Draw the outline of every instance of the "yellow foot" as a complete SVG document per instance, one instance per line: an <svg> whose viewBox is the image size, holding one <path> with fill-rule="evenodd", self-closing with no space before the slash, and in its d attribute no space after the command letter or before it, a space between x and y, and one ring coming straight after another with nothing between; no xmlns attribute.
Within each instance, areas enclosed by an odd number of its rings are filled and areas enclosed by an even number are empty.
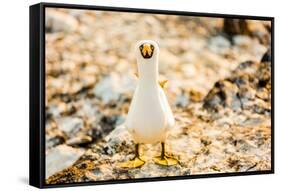
<svg viewBox="0 0 281 191"><path fill-rule="evenodd" d="M135 157L135 158L128 161L124 162L119 165L121 168L136 168L140 167L145 164L145 161L138 157Z"/></svg>
<svg viewBox="0 0 281 191"><path fill-rule="evenodd" d="M175 158L167 156L162 157L160 156L156 156L158 157L154 157L154 159L153 159L155 163L161 165L166 166L170 166L179 164L179 161Z"/></svg>

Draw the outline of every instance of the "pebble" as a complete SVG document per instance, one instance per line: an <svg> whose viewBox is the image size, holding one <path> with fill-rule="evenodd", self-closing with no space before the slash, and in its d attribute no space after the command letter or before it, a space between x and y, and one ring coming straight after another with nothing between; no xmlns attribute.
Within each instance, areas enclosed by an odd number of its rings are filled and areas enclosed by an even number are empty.
<svg viewBox="0 0 281 191"><path fill-rule="evenodd" d="M271 48L267 50L267 51L263 56L261 60L261 62L271 62Z"/></svg>
<svg viewBox="0 0 281 191"><path fill-rule="evenodd" d="M53 32L71 32L76 31L79 25L78 21L72 16L66 13L50 9L47 9L46 12L46 23L47 33L48 31Z"/></svg>
<svg viewBox="0 0 281 191"><path fill-rule="evenodd" d="M60 136L54 136L46 135L45 143L46 149L49 149L64 142L64 138Z"/></svg>
<svg viewBox="0 0 281 191"><path fill-rule="evenodd" d="M160 72L164 72L170 69L177 67L180 62L180 61L179 57L178 57L171 52L165 49L161 50L159 58L159 63L162 63L160 64L159 65L159 70Z"/></svg>
<svg viewBox="0 0 281 191"><path fill-rule="evenodd" d="M234 44L241 47L246 47L251 46L252 42L252 40L249 36L241 35L235 35L233 39Z"/></svg>
<svg viewBox="0 0 281 191"><path fill-rule="evenodd" d="M125 77L121 78L118 74L114 73L111 74L103 78L95 87L93 91L94 91L94 94L100 98L104 104L108 104L108 103L116 101L120 98L121 94L130 93L132 93L136 85L136 83L132 77Z"/></svg>
<svg viewBox="0 0 281 191"><path fill-rule="evenodd" d="M57 124L59 129L66 133L69 137L71 137L75 136L76 133L83 128L84 124L83 120L80 118L74 117L70 117L64 117L56 119Z"/></svg>
<svg viewBox="0 0 281 191"><path fill-rule="evenodd" d="M183 107L183 108L188 106L189 102L189 97L186 95L182 93L183 94L181 94L177 96L175 101L174 104L176 107Z"/></svg>
<svg viewBox="0 0 281 191"><path fill-rule="evenodd" d="M216 37L212 37L210 40L209 46L212 51L219 54L225 54L228 50L229 52L229 49L231 45L230 41L229 40L222 36L214 36Z"/></svg>
<svg viewBox="0 0 281 191"><path fill-rule="evenodd" d="M90 136L84 135L86 136L81 136L75 137L66 141L66 144L70 146L77 146L81 145L80 146L84 144L87 144L92 142L92 137Z"/></svg>
<svg viewBox="0 0 281 191"><path fill-rule="evenodd" d="M83 155L84 151L83 149L77 149L64 145L60 145L58 146L53 148L49 150L46 154L46 175L45 173L46 178L72 165L77 159Z"/></svg>

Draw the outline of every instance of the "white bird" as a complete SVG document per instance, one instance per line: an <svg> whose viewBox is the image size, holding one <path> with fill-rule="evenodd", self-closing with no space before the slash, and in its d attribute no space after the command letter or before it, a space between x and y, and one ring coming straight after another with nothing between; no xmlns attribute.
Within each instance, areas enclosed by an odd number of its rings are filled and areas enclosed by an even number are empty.
<svg viewBox="0 0 281 191"><path fill-rule="evenodd" d="M159 82L158 75L159 77L158 68L158 59L160 50L156 42L149 40L144 40L137 43L135 52L137 60L138 72L138 81L129 110L125 123L125 126L131 134L135 143L135 157L122 165L125 167L141 167L146 162L140 158L139 151L139 144L143 143L146 144L151 144L159 142L161 143L162 149L161 155L154 158L154 160L157 164L166 165L174 165L179 162L175 159L165 154L165 142L167 134L174 125L175 123L174 117L163 89L164 85L167 81Z"/></svg>

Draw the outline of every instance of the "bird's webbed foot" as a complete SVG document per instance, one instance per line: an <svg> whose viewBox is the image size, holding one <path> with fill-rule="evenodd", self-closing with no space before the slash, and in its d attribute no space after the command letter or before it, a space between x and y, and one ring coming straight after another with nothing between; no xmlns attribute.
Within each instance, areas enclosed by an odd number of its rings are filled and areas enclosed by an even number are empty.
<svg viewBox="0 0 281 191"><path fill-rule="evenodd" d="M144 160L140 158L139 151L139 144L136 144L135 147L135 156L131 159L127 161L120 164L119 166L122 168L138 168L144 165L145 163L145 161Z"/></svg>
<svg viewBox="0 0 281 191"><path fill-rule="evenodd" d="M179 162L176 158L165 155L165 156L162 157L162 156L153 157L155 158L153 159L155 163L161 165L166 166L170 166L179 164Z"/></svg>
<svg viewBox="0 0 281 191"><path fill-rule="evenodd" d="M166 166L170 166L179 164L179 161L175 158L171 156L166 155L165 150L165 144L163 143L161 143L162 148L161 155L159 156L154 157L153 159L155 163L161 165Z"/></svg>
<svg viewBox="0 0 281 191"><path fill-rule="evenodd" d="M145 163L146 162L139 157L134 157L134 158L120 164L120 167L123 168L138 168L144 165Z"/></svg>

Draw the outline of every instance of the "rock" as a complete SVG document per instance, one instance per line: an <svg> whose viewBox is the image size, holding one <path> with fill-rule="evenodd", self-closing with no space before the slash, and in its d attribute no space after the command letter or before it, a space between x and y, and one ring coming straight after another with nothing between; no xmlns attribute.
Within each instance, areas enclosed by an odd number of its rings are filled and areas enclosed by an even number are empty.
<svg viewBox="0 0 281 191"><path fill-rule="evenodd" d="M47 9L46 12L46 31L49 32L71 32L76 31L79 25L78 21L72 16L66 13L57 11L52 9Z"/></svg>
<svg viewBox="0 0 281 191"><path fill-rule="evenodd" d="M212 37L210 40L209 46L212 51L219 54L223 54L227 52L229 49L231 45L230 41L224 37L222 36L214 36L216 37Z"/></svg>
<svg viewBox="0 0 281 191"><path fill-rule="evenodd" d="M201 92L194 89L192 89L189 91L190 99L190 100L194 102L198 102L202 101L203 97L203 94Z"/></svg>
<svg viewBox="0 0 281 191"><path fill-rule="evenodd" d="M64 117L56 119L57 124L59 129L67 134L68 137L72 137L83 128L84 124L83 120L81 118L75 117Z"/></svg>
<svg viewBox="0 0 281 191"><path fill-rule="evenodd" d="M110 134L105 137L105 139L106 143L104 149L105 153L112 156L113 155L119 152L127 152L134 143L133 144L131 136L127 130L124 125L117 126Z"/></svg>
<svg viewBox="0 0 281 191"><path fill-rule="evenodd" d="M225 18L224 21L223 27L223 31L228 35L230 36L237 35L248 35L250 33L247 21L243 19L235 19Z"/></svg>
<svg viewBox="0 0 281 191"><path fill-rule="evenodd" d="M181 94L176 97L174 104L176 107L183 107L183 108L188 106L189 102L189 97L187 94L186 96L184 92L181 93Z"/></svg>
<svg viewBox="0 0 281 191"><path fill-rule="evenodd" d="M233 41L235 45L242 47L247 47L252 45L252 40L249 36L241 35L237 35L233 37Z"/></svg>
<svg viewBox="0 0 281 191"><path fill-rule="evenodd" d="M97 116L97 119L91 124L89 129L87 131L86 136L90 136L92 140L92 143L95 144L99 141L103 139L105 137L111 132L119 125L125 121L123 120L125 120L123 116L115 115L111 114L113 115L101 115ZM83 136L85 136L84 134Z"/></svg>
<svg viewBox="0 0 281 191"><path fill-rule="evenodd" d="M194 64L184 64L182 67L182 69L184 73L185 76L190 79L190 78L194 78L197 74L197 70Z"/></svg>
<svg viewBox="0 0 281 191"><path fill-rule="evenodd" d="M159 175L163 177L170 176L181 176L184 174L186 175L186 171L185 173L182 172L184 171L179 165L171 166L164 168L163 168L158 165L152 164L148 164L139 170L133 170L134 174L135 172L135 177L133 178L144 178L159 177Z"/></svg>
<svg viewBox="0 0 281 191"><path fill-rule="evenodd" d="M258 39L260 42L261 43L267 46L270 46L271 38L271 33L270 35L271 27L271 23L270 21L266 21L262 22L255 20L248 20L250 25L249 27L251 32L251 36Z"/></svg>
<svg viewBox="0 0 281 191"><path fill-rule="evenodd" d="M204 49L207 45L207 41L201 38L193 37L191 37L186 40L187 41L186 43L188 47L185 48L188 49L193 49L195 50L191 52L197 53L202 51L202 49Z"/></svg>
<svg viewBox="0 0 281 191"><path fill-rule="evenodd" d="M204 104L203 106L208 109L212 109L213 111L217 111L217 112L224 107L230 107L234 109L234 110L240 108L240 101L237 95L238 91L238 89L236 85L226 80L222 81L220 81L216 83L214 87L208 94L205 98L204 100Z"/></svg>
<svg viewBox="0 0 281 191"><path fill-rule="evenodd" d="M92 180L96 181L103 180L111 180L115 178L114 172L113 172L112 168L109 167L105 165L103 166L102 166L95 168L91 170L86 173L85 174L85 175L88 179L92 181Z"/></svg>
<svg viewBox="0 0 281 191"><path fill-rule="evenodd" d="M59 135L55 136L46 135L45 143L46 145L46 149L49 149L57 145L64 143L65 140L64 137L60 136Z"/></svg>
<svg viewBox="0 0 281 191"><path fill-rule="evenodd" d="M92 99L84 99L82 100L77 104L79 108L79 109L76 114L76 115L81 116L87 117L88 119L92 119L94 120L98 114L99 113L97 105L96 106Z"/></svg>
<svg viewBox="0 0 281 191"><path fill-rule="evenodd" d="M248 61L240 64L233 72L231 76L225 80L221 80L215 83L214 87L212 88L204 99L204 108L214 111L218 111L223 108L230 108L235 111L241 110L251 110L256 113L260 113L269 114L271 103L270 98L265 95L270 95L271 91L271 77L270 73L271 67L267 62L264 63Z"/></svg>
<svg viewBox="0 0 281 191"><path fill-rule="evenodd" d="M66 144L70 146L80 146L91 143L92 142L92 138L91 136L83 135L85 136L81 136L75 137L66 141Z"/></svg>
<svg viewBox="0 0 281 191"><path fill-rule="evenodd" d="M120 76L115 73L111 73L111 74L105 77L95 86L94 90L94 94L100 98L104 104L108 104L108 103L116 101L120 98L121 94L129 93L133 92L134 89L136 84L133 79L134 78L126 77L126 76L121 78Z"/></svg>
<svg viewBox="0 0 281 191"><path fill-rule="evenodd" d="M267 51L263 56L261 60L261 62L271 62L271 48L267 50Z"/></svg>
<svg viewBox="0 0 281 191"><path fill-rule="evenodd" d="M103 130L106 134L110 132L115 128L118 123L120 123L119 121L121 117L115 115L111 116L107 116L105 115L103 116L102 116L99 122L99 124Z"/></svg>
<svg viewBox="0 0 281 191"><path fill-rule="evenodd" d="M75 149L71 147L64 145L60 145L50 150L46 153L46 175L45 173L46 178L72 165L77 159L83 155L84 151L83 149Z"/></svg>
<svg viewBox="0 0 281 191"><path fill-rule="evenodd" d="M178 57L171 52L165 49L163 49L159 54L159 70L160 72L164 72L172 68L175 68L180 62L180 61L179 57Z"/></svg>

